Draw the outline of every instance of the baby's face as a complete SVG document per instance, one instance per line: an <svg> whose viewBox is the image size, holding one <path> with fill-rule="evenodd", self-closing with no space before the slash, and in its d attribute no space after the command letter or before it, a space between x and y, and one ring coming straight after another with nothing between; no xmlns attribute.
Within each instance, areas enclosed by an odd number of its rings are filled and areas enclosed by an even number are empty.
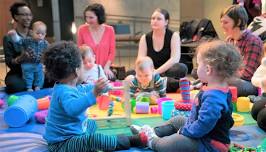
<svg viewBox="0 0 266 152"><path fill-rule="evenodd" d="M39 25L33 28L33 36L32 34L33 39L38 40L36 41L43 40L45 38L46 34L46 27L43 25Z"/></svg>
<svg viewBox="0 0 266 152"><path fill-rule="evenodd" d="M93 56L86 56L83 60L83 62L85 69L89 70L90 69L95 65L95 57Z"/></svg>
<svg viewBox="0 0 266 152"><path fill-rule="evenodd" d="M136 77L139 82L143 85L148 85L152 79L153 73L153 69L151 68L146 68L142 70L138 69L136 69Z"/></svg>

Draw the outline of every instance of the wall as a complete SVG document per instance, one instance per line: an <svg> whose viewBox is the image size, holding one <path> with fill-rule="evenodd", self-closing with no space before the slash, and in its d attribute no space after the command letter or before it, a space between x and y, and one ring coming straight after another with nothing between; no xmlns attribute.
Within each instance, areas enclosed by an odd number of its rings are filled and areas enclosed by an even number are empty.
<svg viewBox="0 0 266 152"><path fill-rule="evenodd" d="M141 35L150 31L150 17L153 11L158 7L163 8L169 11L170 15L170 28L174 30L178 30L179 26L180 14L180 0L75 0L74 7L75 21L78 26L84 23L83 16L83 11L88 4L97 2L102 4L105 8L107 16L107 24L126 24L130 25L130 35ZM137 55L138 43L136 42L117 42L117 53L116 57L115 64L120 65L124 65L128 68L133 68L134 66L135 59Z"/></svg>
<svg viewBox="0 0 266 152"><path fill-rule="evenodd" d="M223 33L222 29L220 25L220 13L221 13L223 9L232 4L232 1L230 0L222 0L224 1L216 0L203 0L204 5L203 12L203 16L211 20L218 34L220 39L224 39L225 37Z"/></svg>

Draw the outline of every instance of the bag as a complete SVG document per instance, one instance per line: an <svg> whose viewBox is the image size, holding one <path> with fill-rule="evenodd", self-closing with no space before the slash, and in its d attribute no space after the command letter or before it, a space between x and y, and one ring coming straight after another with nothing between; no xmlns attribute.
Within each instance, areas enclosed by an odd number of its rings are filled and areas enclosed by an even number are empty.
<svg viewBox="0 0 266 152"><path fill-rule="evenodd" d="M188 43L194 41L199 41L204 38L205 39L209 39L218 38L218 36L212 23L209 19L204 18L199 21L200 20L194 20L187 22L183 22L180 26L180 34L181 42L184 43Z"/></svg>

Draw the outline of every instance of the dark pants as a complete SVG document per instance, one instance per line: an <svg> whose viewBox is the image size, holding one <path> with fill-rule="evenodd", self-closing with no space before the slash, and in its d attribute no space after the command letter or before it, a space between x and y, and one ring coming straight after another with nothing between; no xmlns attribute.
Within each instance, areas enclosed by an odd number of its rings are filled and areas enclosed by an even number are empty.
<svg viewBox="0 0 266 152"><path fill-rule="evenodd" d="M24 91L26 91L26 84L23 79L21 73L16 73L8 72L5 78L6 90L5 90L8 94ZM42 87L47 88L53 87L55 81L51 80L50 80L46 77L45 76L44 82L44 86Z"/></svg>
<svg viewBox="0 0 266 152"><path fill-rule="evenodd" d="M183 117L177 116L172 118L163 125L155 127L154 129L155 133L159 138L155 138L152 142L152 149L159 152L168 152L181 151L185 151L189 152L198 151L199 147L199 141L195 139L193 139L177 133L180 128L184 126L186 119Z"/></svg>
<svg viewBox="0 0 266 152"><path fill-rule="evenodd" d="M182 63L176 63L164 73L161 74L162 77L167 77L167 85L166 92L176 92L179 87L179 79L185 77L187 75L188 69L186 65ZM136 74L135 70L131 70L127 71L126 75L134 75Z"/></svg>
<svg viewBox="0 0 266 152"><path fill-rule="evenodd" d="M253 105L251 112L252 117L256 120L259 127L265 131L266 131L266 95L264 92L262 97L256 97L259 98Z"/></svg>
<svg viewBox="0 0 266 152"><path fill-rule="evenodd" d="M8 72L5 78L6 90L6 92L10 94L11 93L19 92L21 91L25 91L26 89L26 84L22 78L22 74L16 74L9 72Z"/></svg>
<svg viewBox="0 0 266 152"><path fill-rule="evenodd" d="M258 90L257 87L253 86L251 82L249 81L244 80L239 78L236 78L236 79L229 81L229 85L232 86L233 86L237 87L238 97L243 96L253 95L257 95L258 94Z"/></svg>

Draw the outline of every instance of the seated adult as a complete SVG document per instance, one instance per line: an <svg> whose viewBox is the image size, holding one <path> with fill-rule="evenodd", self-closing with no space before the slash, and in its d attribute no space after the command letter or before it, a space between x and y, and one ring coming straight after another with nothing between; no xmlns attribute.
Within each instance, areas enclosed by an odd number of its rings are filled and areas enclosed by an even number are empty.
<svg viewBox="0 0 266 152"><path fill-rule="evenodd" d="M22 53L22 48L18 46L16 48L13 41L9 35L5 35L3 39L3 46L5 58L5 62L6 64L9 68L10 69L5 78L6 90L7 93L11 93L15 92L24 91L26 88L25 82L22 78L22 73L21 66L20 62L25 58L27 58L30 54L26 53ZM10 8L11 15L13 19L16 23L15 25L16 25L15 29L19 36L23 38L25 38L29 36L30 26L32 19L32 13L30 8L26 3L18 2L13 4Z"/></svg>
<svg viewBox="0 0 266 152"><path fill-rule="evenodd" d="M106 75L109 79L114 79L114 74L111 70L110 67L115 57L115 33L113 27L109 25L105 24L106 19L104 7L100 4L95 3L90 5L86 7L83 14L85 19L86 23L80 26L77 33L77 42L78 46L80 46L84 44L88 45L94 52L96 59L96 64L98 64L102 66Z"/></svg>
<svg viewBox="0 0 266 152"><path fill-rule="evenodd" d="M155 69L155 72L159 73L162 76L167 76L167 92L175 92L179 88L179 84L178 79L187 76L188 67L184 64L179 62L181 55L180 38L178 33L171 31L168 27L170 17L168 11L163 9L157 8L153 13L151 17L151 25L152 31L142 36L139 43L138 57L149 56L153 61Z"/></svg>
<svg viewBox="0 0 266 152"><path fill-rule="evenodd" d="M233 44L238 47L241 54L243 58L243 67L240 69L239 74L240 78L236 77L230 81L230 85L237 87L238 91L238 96L257 95L257 88L250 83L251 79L254 73L260 64L263 54L263 44L260 38L251 33L250 31L245 29L247 24L248 18L247 12L243 6L237 5L232 5L225 9L221 14L221 19L220 17L222 27L226 36L227 36L226 41Z"/></svg>

